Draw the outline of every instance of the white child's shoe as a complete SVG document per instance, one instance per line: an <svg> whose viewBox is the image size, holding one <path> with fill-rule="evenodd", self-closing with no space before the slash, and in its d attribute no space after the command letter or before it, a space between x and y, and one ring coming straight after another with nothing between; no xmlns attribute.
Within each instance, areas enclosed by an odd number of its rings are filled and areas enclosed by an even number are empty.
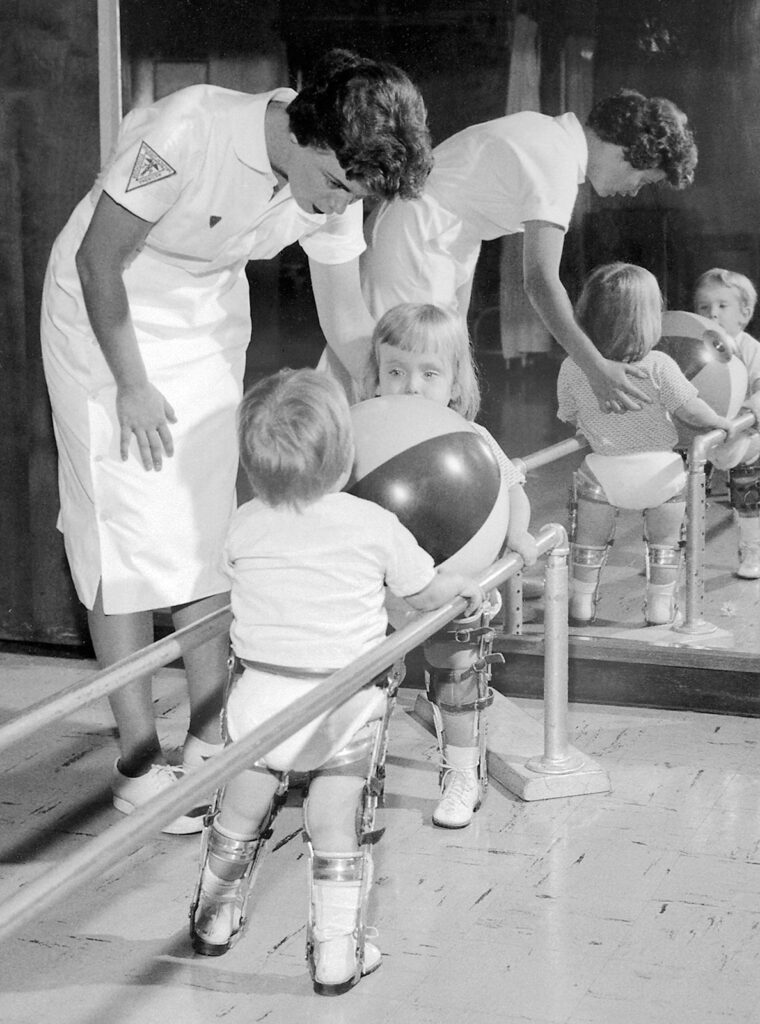
<svg viewBox="0 0 760 1024"><path fill-rule="evenodd" d="M667 584L656 584L648 583L646 588L645 609L645 618L648 625L663 625L671 623L675 619L677 607L676 600L677 582L665 583Z"/></svg>
<svg viewBox="0 0 760 1024"><path fill-rule="evenodd" d="M240 880L225 883L215 878L217 886L214 892L209 891L209 877L205 876L206 885L201 893L198 906L192 922L192 940L195 951L207 956L217 956L223 954L230 948L233 939L241 928L239 894L241 886Z"/></svg>
<svg viewBox="0 0 760 1024"><path fill-rule="evenodd" d="M598 580L586 580L571 578L570 583L568 616L571 623L583 624L592 622L596 614L596 594L598 586Z"/></svg>
<svg viewBox="0 0 760 1024"><path fill-rule="evenodd" d="M185 773L182 767L163 765L152 765L146 774L135 777L127 776L121 773L117 759L112 772L111 785L114 808L125 814L133 813L136 809L178 782ZM204 805L190 809L163 827L161 831L168 834L194 834L202 831L205 816L209 806Z"/></svg>
<svg viewBox="0 0 760 1024"><path fill-rule="evenodd" d="M356 956L356 940L353 934L314 942L313 955L314 986L322 994L340 994L355 984ZM381 966L382 956L381 951L372 943L364 941L364 957L361 973L362 978Z"/></svg>
<svg viewBox="0 0 760 1024"><path fill-rule="evenodd" d="M335 995L345 993L364 976L376 970L382 963L382 953L372 942L363 941L363 956L359 944L359 913L362 896L362 883L358 880L341 881L313 878L311 894L313 915L307 947L307 955L315 991L324 995Z"/></svg>
<svg viewBox="0 0 760 1024"><path fill-rule="evenodd" d="M477 770L479 751L477 747L458 747L447 745L444 754L442 786L442 796L433 813L432 821L436 826L447 828L462 828L468 825L481 802L480 788Z"/></svg>
<svg viewBox="0 0 760 1024"><path fill-rule="evenodd" d="M739 565L735 575L744 579L760 579L760 516L741 516L735 515L739 533Z"/></svg>

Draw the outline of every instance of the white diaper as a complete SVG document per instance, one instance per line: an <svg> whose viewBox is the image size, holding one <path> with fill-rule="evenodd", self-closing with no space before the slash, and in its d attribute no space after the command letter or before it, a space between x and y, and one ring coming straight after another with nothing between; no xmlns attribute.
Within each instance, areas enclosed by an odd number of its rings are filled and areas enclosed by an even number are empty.
<svg viewBox="0 0 760 1024"><path fill-rule="evenodd" d="M275 771L313 771L332 758L369 722L381 718L386 708L387 690L373 684L362 689L333 711L323 713L273 749L257 762ZM324 684L324 678L308 679L283 676L247 667L242 676L233 683L227 700L226 711L227 731L232 742L239 739L286 707L297 704L315 688Z"/></svg>
<svg viewBox="0 0 760 1024"><path fill-rule="evenodd" d="M583 462L602 487L610 504L618 508L636 510L658 507L677 495L686 487L687 477L682 458L675 452L653 451L626 455L606 456L595 453L589 454Z"/></svg>

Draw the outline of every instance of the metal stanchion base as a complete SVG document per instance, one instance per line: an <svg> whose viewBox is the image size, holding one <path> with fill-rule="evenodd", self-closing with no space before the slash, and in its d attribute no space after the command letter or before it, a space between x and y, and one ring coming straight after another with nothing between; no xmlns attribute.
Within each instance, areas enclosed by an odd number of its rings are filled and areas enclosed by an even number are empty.
<svg viewBox="0 0 760 1024"><path fill-rule="evenodd" d="M716 632L719 627L705 620L701 619L693 622L686 623L686 622L673 626L673 631L684 634L697 635L707 635Z"/></svg>
<svg viewBox="0 0 760 1024"><path fill-rule="evenodd" d="M574 747L568 747L568 761L560 774L541 765L542 755L535 753L543 748L544 741L543 722L520 709L517 705L498 693L494 693L494 703L488 708L488 766L489 778L524 801L531 801L608 792L611 788L609 776L599 765ZM425 694L419 693L412 708L406 708L434 734L432 711ZM531 768L532 764L538 765L539 771ZM568 767L571 761L576 767Z"/></svg>
<svg viewBox="0 0 760 1024"><path fill-rule="evenodd" d="M568 754L559 761L547 759L545 755L530 758L527 764L527 768L534 773L552 775L565 775L576 771L582 768L586 759L584 755L572 747L568 747Z"/></svg>

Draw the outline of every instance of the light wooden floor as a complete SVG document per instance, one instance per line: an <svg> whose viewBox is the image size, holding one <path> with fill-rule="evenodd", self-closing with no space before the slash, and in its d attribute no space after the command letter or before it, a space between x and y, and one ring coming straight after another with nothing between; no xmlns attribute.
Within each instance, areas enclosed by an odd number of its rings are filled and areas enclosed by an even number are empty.
<svg viewBox="0 0 760 1024"><path fill-rule="evenodd" d="M405 690L391 732L384 839L377 848L372 914L384 955L383 968L346 995L332 1000L313 995L304 963L305 848L301 840L298 793L282 812L256 887L250 931L226 957L209 960L192 955L187 938L187 908L196 873L198 837L157 836L90 888L44 914L0 950L0 1020L5 1024L223 1024L326 1022L333 1024L734 1024L760 1022L760 722L752 719L572 706L573 741L611 774L612 793L525 804L493 786L471 829L449 832L432 828L429 820L437 789L433 738L406 712L414 693ZM121 817L110 806L107 778L116 749L107 708L99 704L40 734L35 742L0 753L0 899ZM0 714L5 718L92 670L88 663L0 654ZM172 669L161 674L155 693L167 743L181 743L185 727L182 676ZM540 704L516 702L538 718Z"/></svg>

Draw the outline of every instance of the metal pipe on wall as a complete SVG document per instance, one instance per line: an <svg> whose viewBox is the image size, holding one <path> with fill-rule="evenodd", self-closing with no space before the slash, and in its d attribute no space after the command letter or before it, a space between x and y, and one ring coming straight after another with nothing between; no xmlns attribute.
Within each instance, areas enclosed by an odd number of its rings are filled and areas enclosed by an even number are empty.
<svg viewBox="0 0 760 1024"><path fill-rule="evenodd" d="M119 0L98 0L97 6L98 20L99 113L100 139L100 163L104 165L114 146L122 116L121 51Z"/></svg>

